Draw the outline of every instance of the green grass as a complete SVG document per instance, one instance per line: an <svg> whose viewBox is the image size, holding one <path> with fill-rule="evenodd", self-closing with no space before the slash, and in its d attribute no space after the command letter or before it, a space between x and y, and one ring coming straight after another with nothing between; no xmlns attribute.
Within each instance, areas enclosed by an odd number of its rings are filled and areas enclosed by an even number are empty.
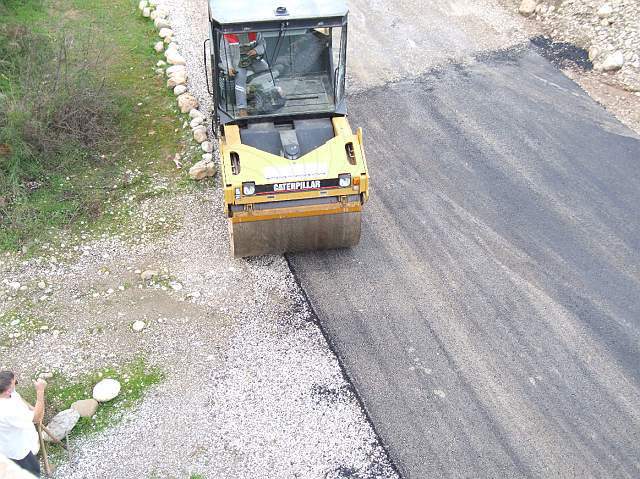
<svg viewBox="0 0 640 479"><path fill-rule="evenodd" d="M122 385L120 394L114 399L108 402L100 404L94 418L81 418L73 429L70 437L81 437L101 431L117 423L123 413L138 403L148 389L163 380L163 373L157 368L148 367L143 359L139 358L134 361L124 365L120 369L107 368L94 372L76 380L72 380L56 373L53 378L47 380L48 384L46 391L46 418L50 418L56 413L69 408L74 401L91 398L94 385L102 379L107 378L117 379ZM32 404L35 400L35 392L32 386L21 394Z"/></svg>
<svg viewBox="0 0 640 479"><path fill-rule="evenodd" d="M26 62L39 57L37 75L48 79L56 63L52 56L66 38L67 54L75 63L87 62L87 77L79 79L91 87L104 87L107 111L112 112L112 124L106 120L106 132L97 144L90 148L72 141L55 151L40 151L29 142L25 130L31 120L19 108L0 118L0 143L10 146L10 155L0 155L0 251L20 251L38 253L43 243L58 244L60 236L68 238L82 231L99 233L125 230L131 221L131 198L136 202L185 188L184 175L176 170L170 158L188 142L188 132L183 131L172 94L164 85L165 80L154 73L155 62L161 57L151 47L158 38L151 21L141 17L134 0L1 0L0 8L0 111L4 101L33 106L23 96L33 92L33 86L21 76ZM169 181L166 189L156 190L151 187L158 178ZM38 42L19 41L30 36Z"/></svg>
<svg viewBox="0 0 640 479"><path fill-rule="evenodd" d="M47 380L48 384L45 394L46 402L45 424L55 414L70 407L76 400L91 398L93 387L100 380L106 378L117 379L121 384L121 390L118 396L109 402L99 404L96 414L91 418L81 418L70 434L70 438L86 437L101 431L116 424L127 410L135 406L143 397L146 391L152 386L162 381L164 376L161 370L156 367L148 367L141 357L117 369L107 368L88 374L81 378L72 380L56 373L53 378ZM67 454L59 445L52 443L46 445L51 463L57 464L66 460ZM20 391L25 400L33 404L35 400L35 391L32 385L26 389Z"/></svg>

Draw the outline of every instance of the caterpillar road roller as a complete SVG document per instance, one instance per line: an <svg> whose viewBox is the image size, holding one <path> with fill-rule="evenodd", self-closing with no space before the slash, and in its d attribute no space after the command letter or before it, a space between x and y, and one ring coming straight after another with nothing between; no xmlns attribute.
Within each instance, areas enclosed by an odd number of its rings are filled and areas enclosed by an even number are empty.
<svg viewBox="0 0 640 479"><path fill-rule="evenodd" d="M232 254L237 257L310 250L352 247L359 242L361 230L361 212L369 193L369 177L363 148L362 129L353 132L346 116L345 87L348 9L343 0L209 0L209 38L203 43L208 86L214 100L213 120L219 143L224 205L229 225Z"/></svg>

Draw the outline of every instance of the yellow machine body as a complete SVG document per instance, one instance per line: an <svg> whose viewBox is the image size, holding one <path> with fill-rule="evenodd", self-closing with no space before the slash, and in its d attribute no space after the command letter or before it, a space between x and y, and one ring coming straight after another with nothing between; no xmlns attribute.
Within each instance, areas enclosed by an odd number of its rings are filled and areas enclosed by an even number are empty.
<svg viewBox="0 0 640 479"><path fill-rule="evenodd" d="M345 116L336 116L331 119L335 136L322 145L294 160L272 154L242 143L240 126L235 124L224 125L220 141L220 154L225 208L228 218L233 256L241 257L309 250L341 248L355 246L360 240L361 210L369 195L369 179L364 150L361 128L354 134ZM247 184L255 186L253 194L245 194L245 188ZM349 184L345 185L345 176L350 176Z"/></svg>

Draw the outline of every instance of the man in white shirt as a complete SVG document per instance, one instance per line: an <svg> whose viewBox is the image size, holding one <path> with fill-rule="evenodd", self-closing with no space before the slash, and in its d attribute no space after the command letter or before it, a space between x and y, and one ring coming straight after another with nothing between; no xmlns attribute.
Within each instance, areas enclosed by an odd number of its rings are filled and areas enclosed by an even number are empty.
<svg viewBox="0 0 640 479"><path fill-rule="evenodd" d="M15 389L17 383L14 373L9 371L0 371L0 453L14 461L18 465L40 478L40 468L39 459L35 456L39 449L39 441L35 425L42 421L44 413L44 393L47 383L41 379L34 382L37 398L35 407L28 405Z"/></svg>

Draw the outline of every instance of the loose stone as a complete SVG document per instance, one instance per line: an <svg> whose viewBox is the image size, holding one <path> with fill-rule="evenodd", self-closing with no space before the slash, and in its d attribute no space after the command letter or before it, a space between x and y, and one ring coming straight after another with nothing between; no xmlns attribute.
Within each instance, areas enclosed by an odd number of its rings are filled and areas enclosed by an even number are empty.
<svg viewBox="0 0 640 479"><path fill-rule="evenodd" d="M108 378L102 380L95 385L93 389L93 397L96 401L101 402L106 402L115 398L119 393L121 388L120 384L117 380Z"/></svg>

